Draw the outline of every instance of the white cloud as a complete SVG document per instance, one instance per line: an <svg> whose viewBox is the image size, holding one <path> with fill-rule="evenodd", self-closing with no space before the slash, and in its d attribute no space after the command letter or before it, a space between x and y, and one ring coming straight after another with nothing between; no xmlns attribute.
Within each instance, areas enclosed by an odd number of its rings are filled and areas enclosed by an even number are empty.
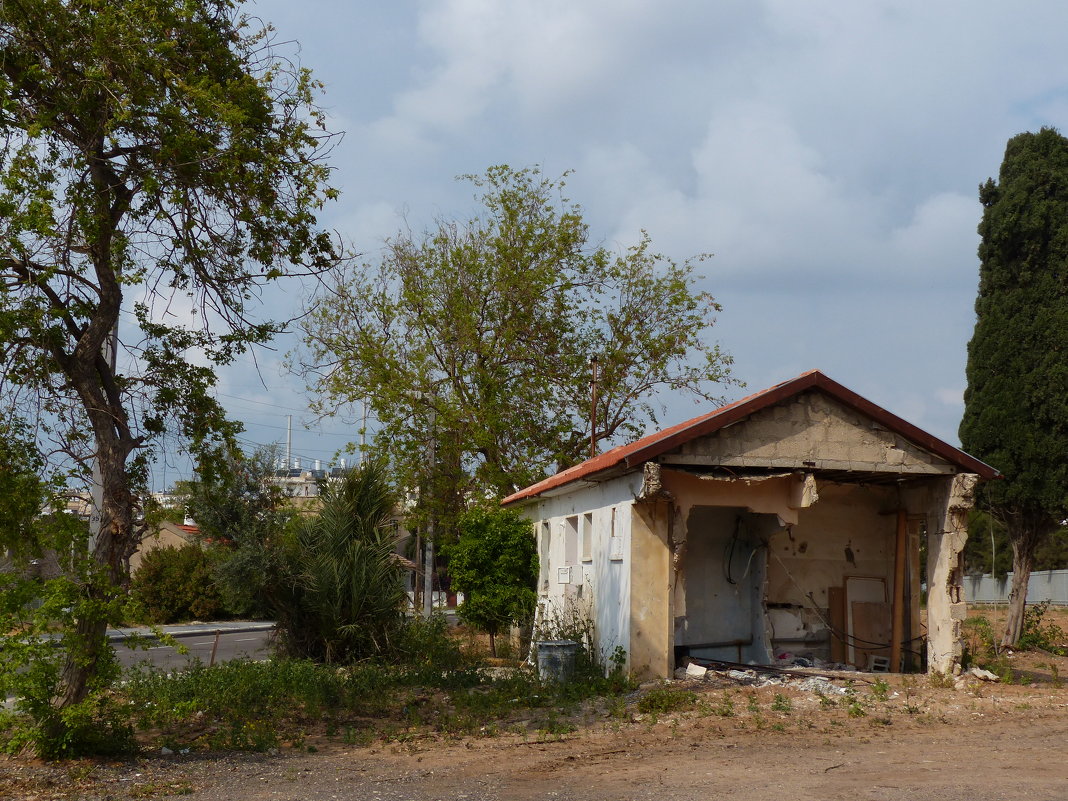
<svg viewBox="0 0 1068 801"><path fill-rule="evenodd" d="M549 176L576 167L569 194L585 207L593 239L623 248L645 227L659 250L677 258L710 250L716 257L701 268L712 292L726 304L715 335L737 356L738 371L754 390L815 367L950 441L955 437L975 290L979 182L996 173L1008 136L1049 123L1068 131L1068 61L1062 56L1068 5L1022 0L1012 6L921 0L876 0L868 3L780 0L547 0L537 4L486 0L424 0L418 4L325 3L321 14L294 13L292 3L260 0L258 7L269 20L277 7L288 26L279 33L302 40L306 60L328 84L327 104L350 131L333 156L344 200L330 220L367 252L399 227L398 211L407 208L416 231L438 214L467 216L472 192L451 178L496 163L543 164Z"/></svg>

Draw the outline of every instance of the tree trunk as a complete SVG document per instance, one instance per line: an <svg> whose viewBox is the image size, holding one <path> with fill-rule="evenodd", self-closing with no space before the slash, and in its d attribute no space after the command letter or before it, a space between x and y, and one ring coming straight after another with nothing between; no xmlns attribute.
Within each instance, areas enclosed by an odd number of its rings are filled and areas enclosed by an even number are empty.
<svg viewBox="0 0 1068 801"><path fill-rule="evenodd" d="M76 364L72 380L83 399L95 438L97 474L102 489L100 508L92 511L100 516L96 540L90 543L89 564L84 576L81 607L78 611L74 631L68 635L68 653L53 703L58 710L84 700L90 689L90 681L99 675L101 659L108 650L105 635L115 596L128 582L130 557L138 545L139 536L133 521L135 501L130 489L126 461L137 444L129 429L127 414L114 387L113 369L103 357Z"/></svg>
<svg viewBox="0 0 1068 801"><path fill-rule="evenodd" d="M61 709L84 700L90 690L90 681L99 674L101 660L108 648L105 636L114 597L127 584L129 559L138 544L133 519L133 499L129 491L124 454L117 459L101 458L102 468L100 472L103 489L99 535L89 556L90 563L83 588L84 604L76 620L74 631L68 634L68 652L53 706Z"/></svg>
<svg viewBox="0 0 1068 801"><path fill-rule="evenodd" d="M1027 552L1028 549L1018 547L1018 542L1014 539L1012 543L1013 549L1013 575L1008 604L1008 615L1001 644L1004 647L1012 647L1017 644L1023 632L1023 625L1029 581L1033 563L1033 552Z"/></svg>
<svg viewBox="0 0 1068 801"><path fill-rule="evenodd" d="M98 617L84 616L76 620L75 631L67 635L68 652L53 705L58 710L83 701L89 690L89 681L96 673L98 664L104 652L107 621Z"/></svg>
<svg viewBox="0 0 1068 801"><path fill-rule="evenodd" d="M491 652L491 657L496 658L497 656L497 652L495 638L495 633L492 629L488 632Z"/></svg>
<svg viewBox="0 0 1068 801"><path fill-rule="evenodd" d="M1008 615L1001 643L1002 647L1012 647L1016 646L1023 632L1023 628L1028 587L1036 550L1057 527L1057 523L1045 515L1018 513L1007 517L1005 521L1013 552L1013 577L1008 606Z"/></svg>

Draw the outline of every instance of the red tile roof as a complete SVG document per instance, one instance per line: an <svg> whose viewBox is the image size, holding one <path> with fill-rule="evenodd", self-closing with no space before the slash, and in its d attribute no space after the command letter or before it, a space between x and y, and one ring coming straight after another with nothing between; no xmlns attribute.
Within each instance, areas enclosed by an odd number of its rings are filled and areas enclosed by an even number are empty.
<svg viewBox="0 0 1068 801"><path fill-rule="evenodd" d="M994 478L999 474L995 469L900 418L841 385L817 370L813 370L687 421L646 436L632 443L614 448L513 494L501 502L506 505L537 496L570 483L615 469L632 469L692 440L715 432L756 412L813 388L818 388L848 407L864 414L913 443L941 457L965 471L975 473L986 479Z"/></svg>

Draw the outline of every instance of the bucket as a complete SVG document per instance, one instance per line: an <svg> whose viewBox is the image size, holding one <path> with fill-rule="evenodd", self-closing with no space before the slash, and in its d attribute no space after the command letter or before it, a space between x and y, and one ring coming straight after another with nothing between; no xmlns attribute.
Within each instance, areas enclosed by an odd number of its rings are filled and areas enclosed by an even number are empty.
<svg viewBox="0 0 1068 801"><path fill-rule="evenodd" d="M566 683L570 681L574 673L579 643L571 640L537 641L537 660L539 677L544 680Z"/></svg>

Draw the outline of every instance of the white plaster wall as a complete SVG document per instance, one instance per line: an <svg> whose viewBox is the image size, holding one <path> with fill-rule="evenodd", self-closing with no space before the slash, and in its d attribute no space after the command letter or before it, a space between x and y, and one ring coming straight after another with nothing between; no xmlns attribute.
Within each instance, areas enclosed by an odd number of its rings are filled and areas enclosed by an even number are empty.
<svg viewBox="0 0 1068 801"><path fill-rule="evenodd" d="M765 572L766 554L761 544L765 530L778 524L775 516L753 514L744 508L701 506L692 506L686 521L687 530L686 549L680 563L675 588L675 644L688 646L690 655L744 662L766 662L768 658L763 636L764 627L762 598Z"/></svg>
<svg viewBox="0 0 1068 801"><path fill-rule="evenodd" d="M594 623L597 647L604 657L610 656L618 645L629 653L630 567L630 540L632 508L635 496L640 490L642 477L639 472L585 487L581 487L563 495L539 499L521 509L522 514L533 522L536 534L540 535L540 523L547 520L550 525L548 569L539 576L539 600L550 617L555 612L563 612L568 606L587 609ZM566 564L564 531L567 517L577 516L581 534L584 514L593 515L591 560L583 560L581 538L578 544L578 569L583 572L582 591L558 583L556 569ZM615 509L615 529L619 540L620 559L611 558L612 509ZM542 591L546 577L548 581L548 591Z"/></svg>

